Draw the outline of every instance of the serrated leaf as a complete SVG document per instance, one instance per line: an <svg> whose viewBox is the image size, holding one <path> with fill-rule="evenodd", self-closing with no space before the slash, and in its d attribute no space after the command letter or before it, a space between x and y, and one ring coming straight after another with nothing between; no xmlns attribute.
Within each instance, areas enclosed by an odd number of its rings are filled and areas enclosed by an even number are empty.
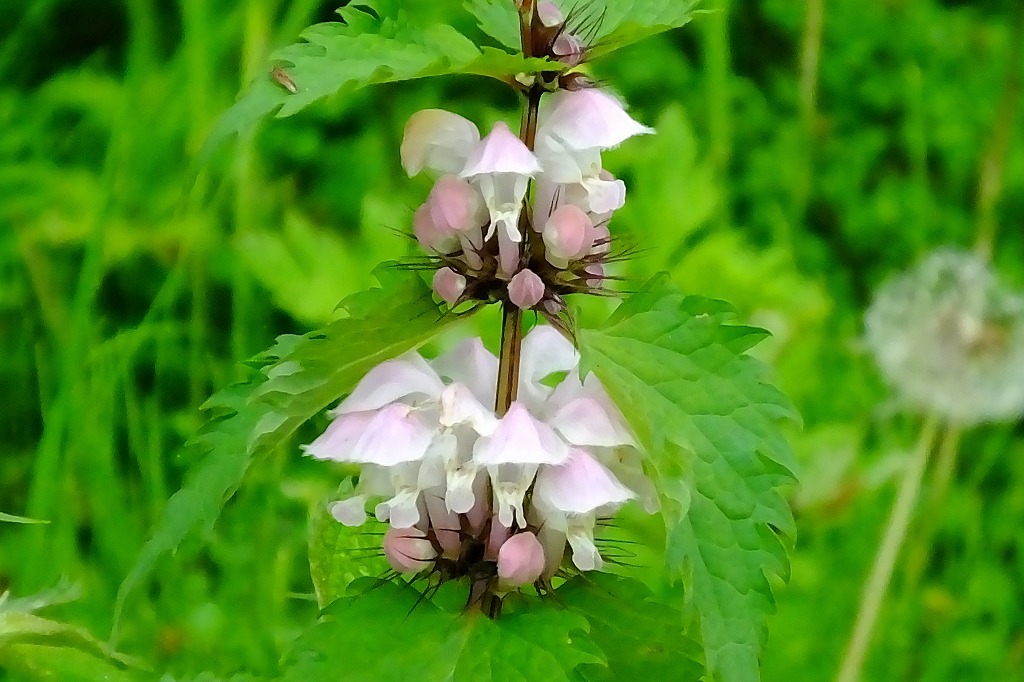
<svg viewBox="0 0 1024 682"><path fill-rule="evenodd" d="M450 612L442 610L408 586L385 582L363 594L337 600L326 610L322 619L298 640L287 660L284 682L304 682L328 679L341 682L380 682L418 680L437 682L566 682L577 679L573 671L577 666L602 662L586 633L587 621L581 616L535 598L521 601L508 600L500 617L494 621L477 612Z"/></svg>
<svg viewBox="0 0 1024 682"><path fill-rule="evenodd" d="M557 590L559 603L585 617L590 624L590 636L607 658L607 666L585 665L580 668L583 677L594 682L618 680L671 680L679 682L696 682L704 675L703 653L699 644L685 635L683 614L677 609L659 602L643 583L629 578L602 573L592 573L573 578Z"/></svg>
<svg viewBox="0 0 1024 682"><path fill-rule="evenodd" d="M588 57L596 58L644 39L685 25L692 20L695 8L701 0L589 0L581 5L584 26L595 26L593 46Z"/></svg>
<svg viewBox="0 0 1024 682"><path fill-rule="evenodd" d="M248 129L261 119L275 112L278 117L290 116L322 98L341 93L350 93L367 86L449 74L481 75L507 80L522 72L545 70L563 70L564 66L542 59L530 59L491 47L480 48L454 28L404 6L396 0L359 0L353 4L338 10L344 22L331 22L314 25L302 33L300 42L274 52L265 72L256 78L216 124L200 154L200 162L208 157L219 144L231 135Z"/></svg>
<svg viewBox="0 0 1024 682"><path fill-rule="evenodd" d="M777 422L796 417L784 395L763 380L763 366L743 353L766 336L764 331L734 324L728 304L684 296L657 278L621 305L603 330L581 330L579 340L585 363L596 373L636 431L646 451L648 468L660 492L667 531L667 562L670 573L682 579L698 615L709 669L721 682L746 682L759 679L758 659L768 614L775 608L767 575L788 576L786 550L779 535L793 536L793 517L777 488L794 482L795 462Z"/></svg>
<svg viewBox="0 0 1024 682"><path fill-rule="evenodd" d="M361 577L380 576L389 570L381 549L383 533L388 528L371 517L360 529L347 527L334 519L326 503L318 506L310 521L309 552L310 571L319 605L323 608L344 595L350 583ZM332 500L344 499L352 495L354 487L350 479L342 483Z"/></svg>
<svg viewBox="0 0 1024 682"><path fill-rule="evenodd" d="M254 359L251 379L218 392L204 407L209 420L192 444L204 457L191 472L184 487L172 496L153 534L119 589L116 611L118 616L125 599L145 578L161 556L175 549L186 536L198 529L210 529L227 499L234 493L253 461L285 443L300 425L345 395L370 369L381 362L417 348L461 319L453 315L444 315L432 299L431 289L415 274L395 270L390 264L384 264L375 271L382 286L350 296L340 306L347 314L321 330L302 336L281 336L273 348Z"/></svg>
<svg viewBox="0 0 1024 682"><path fill-rule="evenodd" d="M466 8L476 19L481 30L507 48L513 51L521 51L521 42L519 16L514 3L510 0L468 0L465 4Z"/></svg>
<svg viewBox="0 0 1024 682"><path fill-rule="evenodd" d="M14 515L2 512L0 512L0 522L23 524L46 524L50 522L46 520L40 520Z"/></svg>

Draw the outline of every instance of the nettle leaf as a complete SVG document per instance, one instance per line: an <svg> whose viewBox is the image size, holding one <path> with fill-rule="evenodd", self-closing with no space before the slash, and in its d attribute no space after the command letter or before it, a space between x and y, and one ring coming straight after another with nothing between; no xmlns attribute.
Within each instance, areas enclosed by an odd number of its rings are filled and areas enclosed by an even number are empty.
<svg viewBox="0 0 1024 682"><path fill-rule="evenodd" d="M371 516L364 525L358 529L344 526L330 515L328 504L320 504L315 510L310 521L309 552L310 571L319 605L325 607L345 594L348 585L358 578L384 575L390 568L383 557L382 538L388 526L378 522ZM332 500L344 499L351 496L354 490L352 480L348 479L342 483Z"/></svg>
<svg viewBox="0 0 1024 682"><path fill-rule="evenodd" d="M375 271L382 286L350 296L340 306L346 314L323 329L301 336L281 336L273 347L252 361L252 378L217 393L204 407L210 421L190 445L204 456L190 474L185 486L171 497L151 539L144 546L138 560L120 587L117 603L118 615L126 597L146 578L160 557L176 548L193 531L212 528L224 503L233 494L254 461L286 443L299 426L344 396L374 365L419 347L462 318L445 313L433 302L431 290L416 274L398 271L387 262Z"/></svg>
<svg viewBox="0 0 1024 682"><path fill-rule="evenodd" d="M274 52L265 72L256 78L217 123L199 157L206 158L228 136L251 128L257 121L275 112L278 117L290 116L322 98L340 93L350 93L367 86L442 75L463 74L486 76L508 81L521 72L563 70L565 66L543 59L529 59L492 47L479 47L451 26L437 21L432 15L398 0L358 0L338 11L343 21L317 24L303 31L300 42Z"/></svg>
<svg viewBox="0 0 1024 682"><path fill-rule="evenodd" d="M660 603L642 582L623 577L597 572L574 577L557 590L559 603L587 618L590 625L590 636L607 657L607 666L585 665L579 669L583 677L594 682L617 680L672 680L680 682L696 682L704 675L703 652L699 644L684 634L684 620L681 612L670 606Z"/></svg>
<svg viewBox="0 0 1024 682"><path fill-rule="evenodd" d="M743 682L759 679L758 658L768 615L775 607L767 574L788 578L787 552L780 536L794 536L793 516L777 488L794 483L795 463L778 421L797 417L784 396L764 380L763 365L743 353L767 335L763 330L732 324L733 312L727 304L682 295L659 276L621 305L602 330L582 330L578 336L585 363L601 380L636 431L646 451L649 472L659 489L667 532L667 565L671 575L681 578L699 619L709 670L722 682Z"/></svg>
<svg viewBox="0 0 1024 682"><path fill-rule="evenodd" d="M63 680L122 680L135 679L127 669L135 664L132 660L119 654L82 627L48 619L34 612L54 602L45 594L23 599L11 599L7 593L0 595L0 669L8 669L32 679Z"/></svg>
<svg viewBox="0 0 1024 682"><path fill-rule="evenodd" d="M466 8L477 20L480 28L483 32L514 52L521 51L521 41L519 17L515 4L512 0L468 0L465 4Z"/></svg>
<svg viewBox="0 0 1024 682"><path fill-rule="evenodd" d="M494 621L478 612L445 611L407 585L388 582L371 587L367 592L335 601L316 625L299 638L286 661L285 682L321 680L380 682L418 680L445 682L534 682L567 682L578 679L573 670L582 664L599 664L602 660L586 633L588 626L586 619L553 603L542 603L539 598L508 599L500 617Z"/></svg>
<svg viewBox="0 0 1024 682"><path fill-rule="evenodd" d="M596 36L590 56L596 58L644 39L685 25L691 21L695 13L694 9L701 0L588 0L580 4L587 24L596 23Z"/></svg>

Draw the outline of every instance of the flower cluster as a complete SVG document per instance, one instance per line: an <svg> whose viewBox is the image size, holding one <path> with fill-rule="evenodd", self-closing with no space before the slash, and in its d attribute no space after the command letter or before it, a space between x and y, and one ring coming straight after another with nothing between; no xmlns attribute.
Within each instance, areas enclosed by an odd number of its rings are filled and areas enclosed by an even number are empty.
<svg viewBox="0 0 1024 682"><path fill-rule="evenodd" d="M882 286L865 316L866 340L884 374L907 404L963 424L1017 418L1024 413L1024 297L1007 289L998 280L987 261L972 254L949 250L934 252L914 268Z"/></svg>
<svg viewBox="0 0 1024 682"><path fill-rule="evenodd" d="M577 351L551 326L538 326L524 339L521 360L522 379L519 398L501 418L485 405L493 405L499 361L476 339L469 339L447 354L429 362L414 352L375 367L334 411L329 429L305 449L316 458L362 465L355 496L332 504L333 517L350 527L365 523L368 498L380 499L374 510L377 519L390 525L384 540L384 553L395 570L408 573L435 571L445 579L482 574L492 580L497 593L551 578L560 568L568 546L572 564L581 571L601 568L602 560L594 539L595 522L639 495L649 507L654 504L652 487L642 473L638 451L625 421L594 375L579 377ZM564 374L565 378L553 388L550 379Z"/></svg>
<svg viewBox="0 0 1024 682"><path fill-rule="evenodd" d="M621 102L604 90L588 87L553 93L541 109L533 149L501 121L482 139L475 124L456 114L440 110L419 111L408 121L401 150L403 166L412 177L428 169L438 176L426 201L414 214L414 234L438 267L432 282L437 295L453 306L469 300L508 301L525 310L534 309L554 321L565 311L564 295L602 288L612 240L607 222L625 203L625 185L603 169L601 153L633 136L653 132L628 116ZM534 187L532 201L527 201L531 180Z"/></svg>

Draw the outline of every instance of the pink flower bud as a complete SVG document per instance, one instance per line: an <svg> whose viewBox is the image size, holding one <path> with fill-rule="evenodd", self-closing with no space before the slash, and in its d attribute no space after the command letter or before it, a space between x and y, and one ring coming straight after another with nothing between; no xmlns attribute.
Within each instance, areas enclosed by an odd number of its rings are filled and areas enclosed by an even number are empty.
<svg viewBox="0 0 1024 682"><path fill-rule="evenodd" d="M487 221L487 211L481 196L468 182L454 175L444 175L437 180L431 192L427 202L433 224L445 232L462 232L479 228Z"/></svg>
<svg viewBox="0 0 1024 682"><path fill-rule="evenodd" d="M497 567L499 579L506 584L517 587L532 584L541 576L545 566L545 559L543 549L537 537L531 532L522 532L508 539L501 547L498 553Z"/></svg>
<svg viewBox="0 0 1024 682"><path fill-rule="evenodd" d="M552 28L561 25L565 20L564 15L558 5L551 0L541 0L536 7L536 15L544 26L548 28Z"/></svg>
<svg viewBox="0 0 1024 682"><path fill-rule="evenodd" d="M429 568L437 556L437 552L433 545L423 532L415 528L398 529L390 528L384 536L383 545L384 554L389 564L396 570L403 573L416 573Z"/></svg>
<svg viewBox="0 0 1024 682"><path fill-rule="evenodd" d="M609 228L605 225L596 225L593 232L593 244L590 250L591 254L601 255L609 252L611 247L611 236Z"/></svg>
<svg viewBox="0 0 1024 682"><path fill-rule="evenodd" d="M605 268L603 264L599 263L595 263L587 266L584 270L586 274L591 276L586 281L587 286L593 289L598 289L603 288L605 280Z"/></svg>
<svg viewBox="0 0 1024 682"><path fill-rule="evenodd" d="M577 66L584 60L585 45L577 36L563 31L556 39L552 47L552 51L557 60L566 64L571 67Z"/></svg>
<svg viewBox="0 0 1024 682"><path fill-rule="evenodd" d="M414 234L422 247L427 251L433 253L450 253L456 248L459 242L457 237L452 233L439 227L432 219L429 204L424 204L414 213L413 226Z"/></svg>
<svg viewBox="0 0 1024 682"><path fill-rule="evenodd" d="M559 261L563 261L575 258L585 254L593 245L594 227L591 220L583 210L576 206L567 204L556 209L548 219L543 230L543 239L547 249L548 255Z"/></svg>
<svg viewBox="0 0 1024 682"><path fill-rule="evenodd" d="M524 269L515 275L509 283L508 288L509 299L515 305L524 310L532 308L540 302L545 292L545 286L540 277L529 269Z"/></svg>
<svg viewBox="0 0 1024 682"><path fill-rule="evenodd" d="M451 305L455 305L466 290L467 280L465 277L449 267L444 267L435 272L432 284L434 291L445 301Z"/></svg>

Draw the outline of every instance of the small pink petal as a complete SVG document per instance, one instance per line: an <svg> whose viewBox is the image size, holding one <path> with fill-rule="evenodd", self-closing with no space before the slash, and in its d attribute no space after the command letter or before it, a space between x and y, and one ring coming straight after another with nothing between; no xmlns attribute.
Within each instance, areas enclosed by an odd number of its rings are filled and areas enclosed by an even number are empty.
<svg viewBox="0 0 1024 682"><path fill-rule="evenodd" d="M541 278L529 269L524 269L511 278L508 287L509 300L518 307L524 310L531 309L541 301L545 292L545 286Z"/></svg>
<svg viewBox="0 0 1024 682"><path fill-rule="evenodd" d="M345 461L393 466L400 463L421 460L426 453L436 433L436 426L432 428L423 422L409 406L401 404L392 404L380 409L367 426ZM344 415L338 419L345 419Z"/></svg>
<svg viewBox="0 0 1024 682"><path fill-rule="evenodd" d="M401 529L390 528L385 534L383 542L383 550L388 563L396 570L402 573L416 573L430 568L437 556L437 551L423 532L415 528Z"/></svg>
<svg viewBox="0 0 1024 682"><path fill-rule="evenodd" d="M453 382L468 386L477 400L486 405L493 405L499 364L498 358L486 348L480 338L474 337L462 342L450 351L431 361L430 365L438 375Z"/></svg>
<svg viewBox="0 0 1024 682"><path fill-rule="evenodd" d="M456 305L465 291L467 284L467 278L448 267L444 267L435 272L432 283L433 290L446 302L450 305Z"/></svg>
<svg viewBox="0 0 1024 682"><path fill-rule="evenodd" d="M487 213L483 200L478 191L466 181L450 173L439 178L432 189L427 202L433 223L443 232L452 233L478 229L486 223Z"/></svg>
<svg viewBox="0 0 1024 682"><path fill-rule="evenodd" d="M561 260L569 260L585 255L593 245L594 231L594 226L587 214L577 206L569 205L563 205L554 211L547 220L543 229L543 239L549 255Z"/></svg>
<svg viewBox="0 0 1024 682"><path fill-rule="evenodd" d="M400 358L383 362L375 367L363 378L352 392L332 413L336 415L360 411L374 410L406 397L416 395L438 398L444 389L444 384L428 364L417 353L410 353Z"/></svg>
<svg viewBox="0 0 1024 682"><path fill-rule="evenodd" d="M536 15L544 26L548 28L553 28L560 25L565 21L565 17L560 8L556 3L551 0L540 0L536 6Z"/></svg>
<svg viewBox="0 0 1024 682"><path fill-rule="evenodd" d="M453 252L459 243L458 236L435 223L428 204L424 204L413 215L413 232L422 248L429 253L447 254Z"/></svg>
<svg viewBox="0 0 1024 682"><path fill-rule="evenodd" d="M544 570L545 564L545 556L541 544L535 535L530 532L521 532L505 541L498 553L497 566L499 579L509 585L517 587L532 584L539 579Z"/></svg>

